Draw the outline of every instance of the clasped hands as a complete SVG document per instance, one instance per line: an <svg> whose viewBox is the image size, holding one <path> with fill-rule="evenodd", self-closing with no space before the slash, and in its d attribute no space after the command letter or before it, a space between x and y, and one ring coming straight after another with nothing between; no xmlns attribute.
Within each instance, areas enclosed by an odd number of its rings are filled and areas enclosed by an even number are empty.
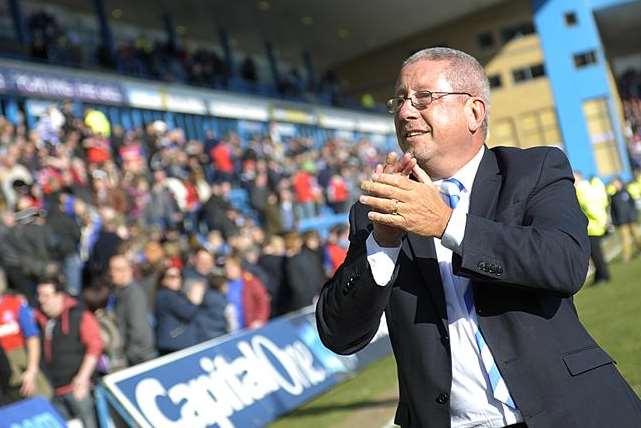
<svg viewBox="0 0 641 428"><path fill-rule="evenodd" d="M405 232L412 232L420 236L441 238L446 228L453 210L441 199L439 190L432 182L428 174L418 166L415 159L407 153L399 160L394 153L390 153L387 157L385 164L377 166L370 180L366 180L361 183L361 189L364 193L360 196L359 201L371 209L367 216L373 223L374 238L381 247L398 247ZM413 174L417 181L410 179L409 174Z"/></svg>

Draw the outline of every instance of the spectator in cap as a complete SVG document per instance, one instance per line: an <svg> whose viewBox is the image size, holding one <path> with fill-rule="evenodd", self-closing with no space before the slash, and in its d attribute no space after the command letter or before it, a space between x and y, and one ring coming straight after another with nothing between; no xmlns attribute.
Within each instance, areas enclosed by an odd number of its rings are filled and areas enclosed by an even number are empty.
<svg viewBox="0 0 641 428"><path fill-rule="evenodd" d="M11 215L4 219L14 222L11 226L6 236L5 248L9 251L4 256L6 263L5 267L10 286L27 298L31 305L35 305L35 285L37 280L42 277L56 273L60 270L53 258L54 238L50 227L46 224L44 216L45 212L33 207L17 207L21 209L15 213L14 220L10 219Z"/></svg>

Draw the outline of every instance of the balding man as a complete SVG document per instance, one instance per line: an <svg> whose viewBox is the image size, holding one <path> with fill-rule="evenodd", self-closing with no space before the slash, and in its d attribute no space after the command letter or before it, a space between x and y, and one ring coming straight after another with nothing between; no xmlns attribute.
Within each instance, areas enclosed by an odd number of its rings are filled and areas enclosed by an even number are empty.
<svg viewBox="0 0 641 428"><path fill-rule="evenodd" d="M489 83L482 67L473 57L451 48L431 48L414 53L402 66L394 94L387 105L394 117L399 145L405 153L399 161L390 156L385 166L378 166L371 179L362 183L363 194L350 213L350 247L345 261L322 291L316 311L321 340L332 350L347 355L362 349L376 333L381 315L385 314L398 367L400 399L395 422L403 427L527 427L532 428L641 426L641 403L617 371L611 358L599 347L580 323L572 299L585 280L589 255L586 220L577 203L570 166L562 151L548 147L526 149L485 146L489 105Z"/></svg>
<svg viewBox="0 0 641 428"><path fill-rule="evenodd" d="M109 260L109 271L116 301L115 312L120 332L123 339L126 357L128 365L132 366L154 358L157 354L154 344L154 335L149 318L147 299L141 286L134 280L133 269L127 257L122 254L116 254Z"/></svg>

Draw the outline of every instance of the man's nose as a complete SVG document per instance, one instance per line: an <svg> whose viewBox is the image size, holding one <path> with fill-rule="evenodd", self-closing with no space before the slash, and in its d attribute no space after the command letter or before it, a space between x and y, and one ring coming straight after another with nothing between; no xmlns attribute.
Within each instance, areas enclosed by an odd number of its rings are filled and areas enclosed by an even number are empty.
<svg viewBox="0 0 641 428"><path fill-rule="evenodd" d="M412 105L411 99L407 98L408 99L404 99L397 113L396 113L398 118L403 120L416 119L419 115L419 111Z"/></svg>

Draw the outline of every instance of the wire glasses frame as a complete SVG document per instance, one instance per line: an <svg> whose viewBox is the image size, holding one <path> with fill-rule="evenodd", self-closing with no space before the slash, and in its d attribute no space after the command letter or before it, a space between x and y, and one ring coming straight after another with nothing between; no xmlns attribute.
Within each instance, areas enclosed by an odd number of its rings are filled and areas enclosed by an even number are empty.
<svg viewBox="0 0 641 428"><path fill-rule="evenodd" d="M399 111L405 100L410 100L412 106L418 110L422 110L426 108L434 101L448 95L466 95L472 97L472 94L464 92L419 91L410 96L404 95L391 98L386 101L386 105L387 109L390 114L395 114Z"/></svg>

